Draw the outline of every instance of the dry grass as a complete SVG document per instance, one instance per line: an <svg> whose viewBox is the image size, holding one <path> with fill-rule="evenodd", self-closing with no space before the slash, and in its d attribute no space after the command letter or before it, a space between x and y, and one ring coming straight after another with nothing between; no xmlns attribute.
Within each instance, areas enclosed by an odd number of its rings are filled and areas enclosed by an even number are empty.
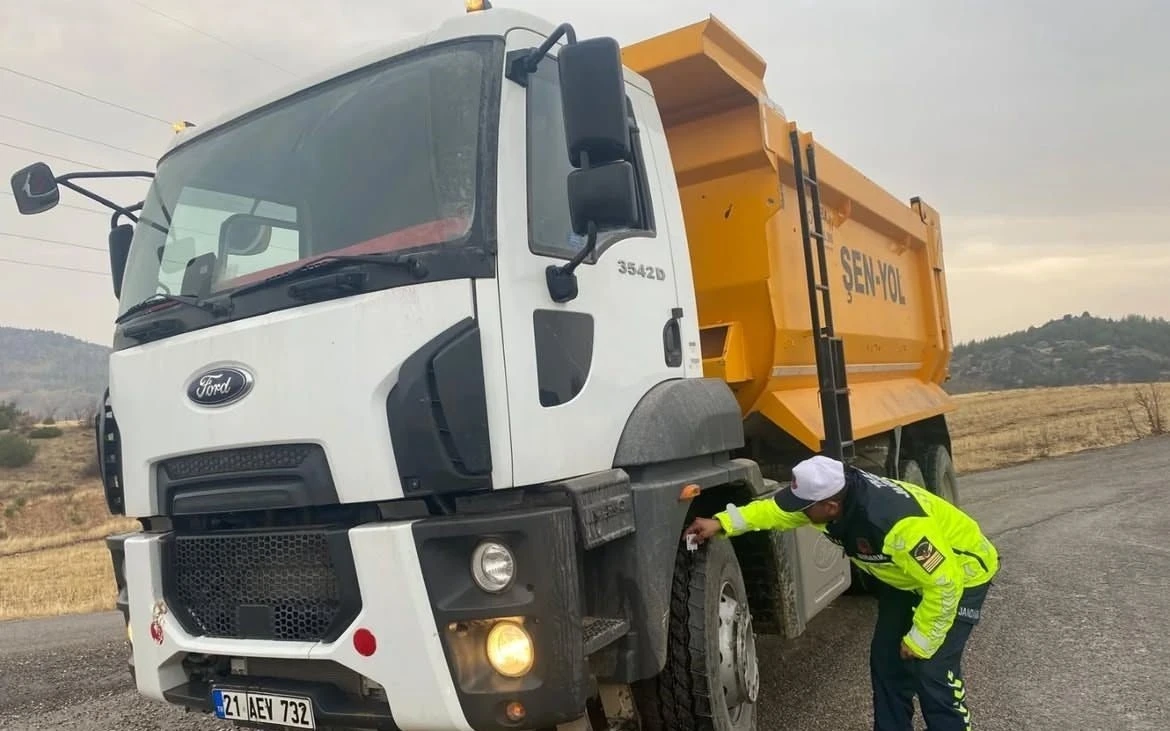
<svg viewBox="0 0 1170 731"><path fill-rule="evenodd" d="M135 529L137 522L109 516L99 481L87 472L93 461L93 441L87 425L63 423L64 436L39 442L40 451L32 465L17 469L0 469L0 620L112 609L115 591L111 565L102 537ZM957 467L962 473L983 470L1036 459L1125 443L1148 435L1151 429L1138 401L1136 386L1093 386L993 392L958 396L959 409L949 417ZM1161 385L1162 401L1170 411L1170 384Z"/></svg>
<svg viewBox="0 0 1170 731"><path fill-rule="evenodd" d="M87 470L96 460L96 450L92 431L76 422L60 422L56 425L64 431L61 437L34 441L38 446L37 456L31 464L20 468L0 468L0 503L7 504L18 498L30 499L41 495L69 493L80 488L89 487L100 490L100 483L96 476L86 474Z"/></svg>
<svg viewBox="0 0 1170 731"><path fill-rule="evenodd" d="M114 608L115 585L110 557L102 540L77 545L0 558L0 620L109 610Z"/></svg>
<svg viewBox="0 0 1170 731"><path fill-rule="evenodd" d="M108 535L136 529L137 521L111 516L106 506L99 479L86 474L94 459L93 437L88 425L58 421L65 434L58 438L37 441L40 451L30 465L15 469L0 468L0 619L41 616L112 609L115 592L111 561L102 539Z"/></svg>
<svg viewBox="0 0 1170 731"><path fill-rule="evenodd" d="M1059 388L1015 390L959 395L959 409L949 417L956 467L961 472L980 471L1038 459L1123 444L1150 435L1150 426L1137 398L1137 385L1100 385ZM1170 384L1158 384L1163 403L1170 407Z"/></svg>

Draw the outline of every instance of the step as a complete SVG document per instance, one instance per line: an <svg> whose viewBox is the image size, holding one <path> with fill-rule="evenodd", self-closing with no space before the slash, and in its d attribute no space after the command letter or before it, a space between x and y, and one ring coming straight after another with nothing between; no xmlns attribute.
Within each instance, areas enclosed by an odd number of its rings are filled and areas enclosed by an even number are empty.
<svg viewBox="0 0 1170 731"><path fill-rule="evenodd" d="M583 625L584 652L586 656L593 654L621 638L628 632L629 626L628 620L616 618L584 617Z"/></svg>

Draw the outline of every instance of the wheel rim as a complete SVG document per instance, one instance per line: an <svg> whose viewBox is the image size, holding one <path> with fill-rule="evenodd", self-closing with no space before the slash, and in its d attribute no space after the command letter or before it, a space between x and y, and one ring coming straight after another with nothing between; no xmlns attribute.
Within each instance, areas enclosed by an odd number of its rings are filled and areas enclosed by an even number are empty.
<svg viewBox="0 0 1170 731"><path fill-rule="evenodd" d="M732 722L738 719L745 709L757 700L759 686L758 666L754 635L752 630L750 612L746 601L739 597L735 587L726 580L721 586L719 598L719 681L723 688L725 705Z"/></svg>

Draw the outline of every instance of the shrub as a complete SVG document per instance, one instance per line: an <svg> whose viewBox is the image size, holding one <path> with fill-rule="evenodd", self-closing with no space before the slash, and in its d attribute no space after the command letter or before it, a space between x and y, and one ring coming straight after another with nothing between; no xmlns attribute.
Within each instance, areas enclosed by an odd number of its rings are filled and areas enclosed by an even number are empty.
<svg viewBox="0 0 1170 731"><path fill-rule="evenodd" d="M22 467L32 462L37 452L37 446L27 439L17 434L9 433L0 435L0 467L15 468Z"/></svg>
<svg viewBox="0 0 1170 731"><path fill-rule="evenodd" d="M48 426L52 426L56 424L55 418L50 416L42 420L42 424Z"/></svg>
<svg viewBox="0 0 1170 731"><path fill-rule="evenodd" d="M15 427L23 413L19 410L14 402L0 402L0 431L7 430Z"/></svg>
<svg viewBox="0 0 1170 731"><path fill-rule="evenodd" d="M27 435L29 439L50 439L62 436L63 432L61 428L54 426L46 426L30 429Z"/></svg>

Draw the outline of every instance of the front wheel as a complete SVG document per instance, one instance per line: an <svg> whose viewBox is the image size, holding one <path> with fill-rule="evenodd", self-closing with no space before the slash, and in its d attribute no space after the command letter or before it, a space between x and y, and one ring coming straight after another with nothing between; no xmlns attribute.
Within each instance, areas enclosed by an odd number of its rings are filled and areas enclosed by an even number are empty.
<svg viewBox="0 0 1170 731"><path fill-rule="evenodd" d="M696 552L681 550L677 554L673 578L666 665L657 677L635 684L634 692L643 731L755 731L759 679L755 640L744 580L730 540L717 538L709 541Z"/></svg>

